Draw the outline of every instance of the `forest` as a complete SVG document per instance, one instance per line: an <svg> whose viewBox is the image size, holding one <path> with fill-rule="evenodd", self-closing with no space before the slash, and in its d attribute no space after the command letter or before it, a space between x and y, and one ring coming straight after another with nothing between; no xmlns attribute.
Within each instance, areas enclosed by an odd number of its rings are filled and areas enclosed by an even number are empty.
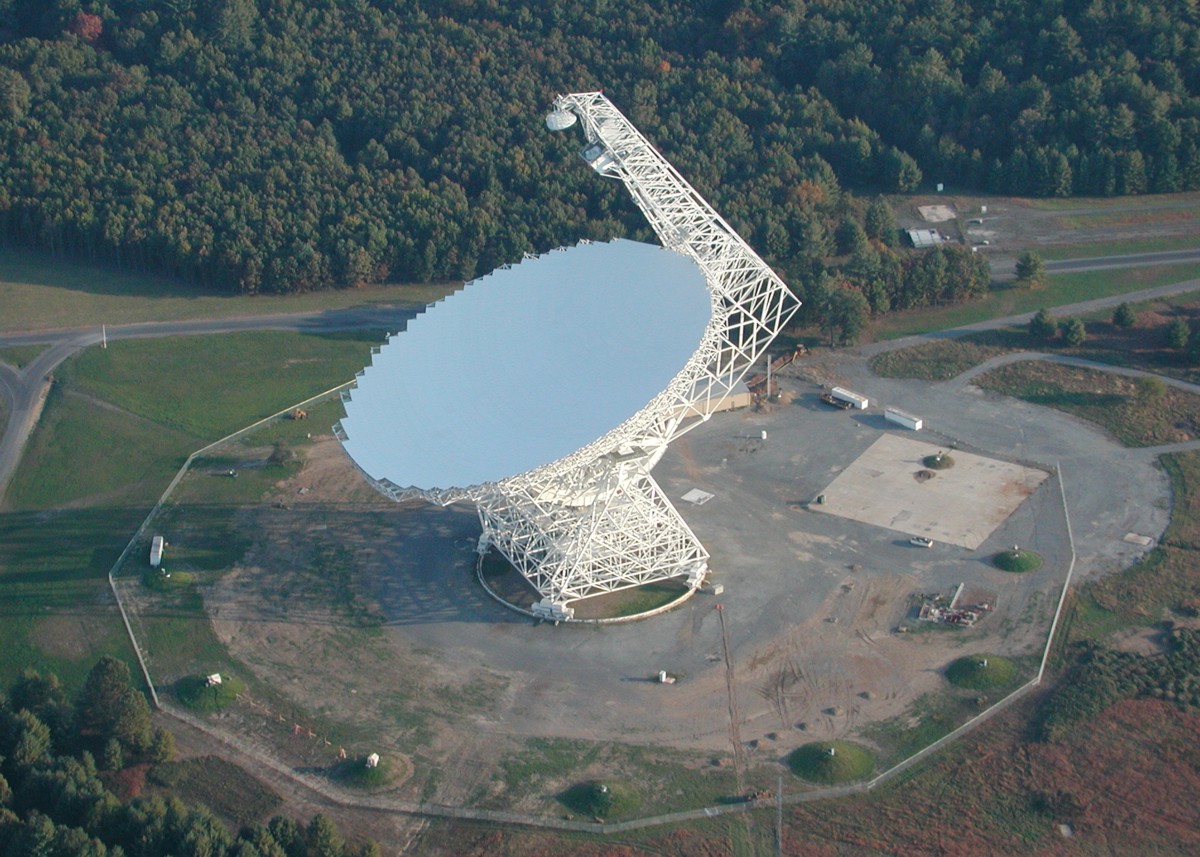
<svg viewBox="0 0 1200 857"><path fill-rule="evenodd" d="M929 178L960 189L1046 196L1162 192L1200 188L1200 38L1193 0L1053 0L1036 4L999 0L826 0L589 3L464 0L0 0L0 242L122 267L170 274L215 290L258 294L353 287L371 282L466 280L516 258L585 239L651 235L623 188L580 167L578 134L548 134L541 120L557 92L603 89L806 301L804 322L822 321L849 339L862 314L965 300L987 288L986 265L959 248L946 248L934 262L897 247L894 223L872 203L882 193L913 191Z"/></svg>
<svg viewBox="0 0 1200 857"><path fill-rule="evenodd" d="M76 700L67 700L56 677L28 671L5 693L0 693L0 853L10 857L155 857L166 853L182 857L369 857L380 853L377 843L369 842L360 848L348 848L338 828L326 817L318 814L306 825L279 815L265 824L246 826L235 837L207 808L186 805L177 798L125 796L123 801L117 792L136 792L148 766L169 761L175 750L171 733L152 726L149 706L141 692L133 686L127 664L108 655L95 664Z"/></svg>

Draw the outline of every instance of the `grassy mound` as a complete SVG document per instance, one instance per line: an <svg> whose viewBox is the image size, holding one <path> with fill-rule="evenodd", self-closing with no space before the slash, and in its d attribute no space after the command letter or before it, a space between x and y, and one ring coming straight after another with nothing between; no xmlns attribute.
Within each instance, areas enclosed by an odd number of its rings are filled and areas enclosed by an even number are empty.
<svg viewBox="0 0 1200 857"><path fill-rule="evenodd" d="M1016 573L1022 573L1036 570L1041 567L1043 560L1041 556L1035 552L1024 549L1015 548L997 553L992 559L994 565L1003 570Z"/></svg>
<svg viewBox="0 0 1200 857"><path fill-rule="evenodd" d="M984 690L1010 684L1016 676L1016 667L1013 662L1005 658L993 655L982 654L959 658L950 665L946 672L947 679L956 686L976 690Z"/></svg>
<svg viewBox="0 0 1200 857"><path fill-rule="evenodd" d="M951 456L942 452L936 454L927 456L922 459L923 466L932 470L945 470L954 466L955 462Z"/></svg>
<svg viewBox="0 0 1200 857"><path fill-rule="evenodd" d="M556 797L559 802L574 813L601 818L614 818L629 814L640 805L640 798L635 790L624 782L611 782L589 781L571 786Z"/></svg>
<svg viewBox="0 0 1200 857"><path fill-rule="evenodd" d="M209 686L205 676L191 675L180 679L175 686L175 695L183 705L194 710L205 712L219 711L234 702L237 696L245 690L245 683L240 679L222 674L222 684Z"/></svg>
<svg viewBox="0 0 1200 857"><path fill-rule="evenodd" d="M382 756L375 767L368 767L366 756L340 761L330 773L331 778L346 785L363 789L376 789L394 782L404 771L405 767L398 759Z"/></svg>
<svg viewBox="0 0 1200 857"><path fill-rule="evenodd" d="M804 745L792 752L788 758L788 762L794 774L808 781L825 784L838 784L862 779L868 776L874 768L874 760L872 754L862 746L839 740L830 742L817 742Z"/></svg>

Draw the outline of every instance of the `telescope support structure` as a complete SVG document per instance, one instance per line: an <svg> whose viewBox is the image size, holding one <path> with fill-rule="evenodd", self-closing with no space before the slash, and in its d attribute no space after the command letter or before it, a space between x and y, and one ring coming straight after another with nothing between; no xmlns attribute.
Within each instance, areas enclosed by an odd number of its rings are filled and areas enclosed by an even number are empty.
<svg viewBox="0 0 1200 857"><path fill-rule="evenodd" d="M786 285L635 127L601 92L567 94L557 99L546 124L555 131L580 123L587 141L581 157L602 176L622 181L666 248L693 258L703 273L712 301L712 318L696 353L662 393L620 427L568 457L516 477L470 490L483 527L478 550L498 549L543 596L534 613L555 621L573 619L572 600L681 576L693 590L704 581L709 555L650 474L671 441L707 418L733 391L800 305Z"/></svg>

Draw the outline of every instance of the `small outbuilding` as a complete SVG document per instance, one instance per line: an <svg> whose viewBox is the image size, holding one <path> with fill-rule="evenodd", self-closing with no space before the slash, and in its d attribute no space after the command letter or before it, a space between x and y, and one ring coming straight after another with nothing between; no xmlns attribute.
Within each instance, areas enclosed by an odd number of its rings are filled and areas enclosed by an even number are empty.
<svg viewBox="0 0 1200 857"><path fill-rule="evenodd" d="M378 753L372 753L367 758L365 763L367 768L375 768L379 765L380 757Z"/></svg>
<svg viewBox="0 0 1200 857"><path fill-rule="evenodd" d="M157 535L152 538L149 560L150 566L156 568L160 566L162 558L163 550L165 543L162 536Z"/></svg>
<svg viewBox="0 0 1200 857"><path fill-rule="evenodd" d="M938 230L927 228L922 228L918 229L908 229L906 232L914 247L918 249L927 249L947 242L947 240Z"/></svg>

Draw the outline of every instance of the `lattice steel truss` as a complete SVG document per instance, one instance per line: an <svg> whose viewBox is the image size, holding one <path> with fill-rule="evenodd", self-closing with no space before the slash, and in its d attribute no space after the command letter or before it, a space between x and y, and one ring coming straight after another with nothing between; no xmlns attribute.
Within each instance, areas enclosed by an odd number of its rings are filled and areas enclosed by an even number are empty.
<svg viewBox="0 0 1200 857"><path fill-rule="evenodd" d="M594 442L554 462L499 482L464 488L418 490L372 479L378 489L397 500L418 496L442 504L468 499L477 505L483 529L478 548L482 554L494 545L543 596L534 612L557 621L573 618L572 600L680 576L694 589L702 583L709 555L649 474L671 441L709 417L764 352L800 305L789 289L634 126L601 92L561 95L546 122L555 131L580 123L588 143L581 155L600 175L623 181L665 247L691 257L703 272L712 300L712 317L695 353L664 390L636 414Z"/></svg>

